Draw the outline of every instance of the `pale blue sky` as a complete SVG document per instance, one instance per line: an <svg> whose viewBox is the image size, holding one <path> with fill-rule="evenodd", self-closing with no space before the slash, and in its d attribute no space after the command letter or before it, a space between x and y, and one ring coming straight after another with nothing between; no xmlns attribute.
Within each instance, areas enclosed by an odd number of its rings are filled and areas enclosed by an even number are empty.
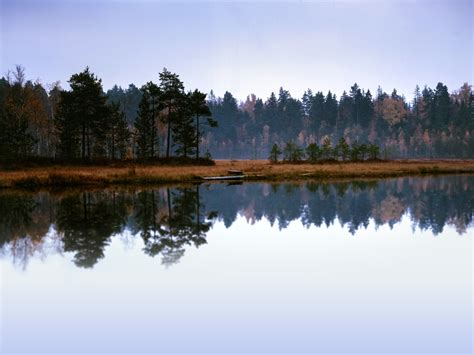
<svg viewBox="0 0 474 355"><path fill-rule="evenodd" d="M306 88L335 92L338 96L355 82L374 92L379 84L389 93L394 87L411 99L415 84L434 86L441 80L452 91L467 81L473 83L473 6L471 0L429 1L259 1L113 1L90 0L46 1L1 0L1 75L18 63L26 67L28 78L40 78L44 84L60 80L65 87L70 76L87 66L103 80L105 90L116 84L127 87L132 82L139 86L150 80L156 81L163 66L179 74L188 89L198 88L206 92L212 89L221 97L227 89L240 99L252 92L264 98L281 86L289 90L294 97L300 97Z"/></svg>

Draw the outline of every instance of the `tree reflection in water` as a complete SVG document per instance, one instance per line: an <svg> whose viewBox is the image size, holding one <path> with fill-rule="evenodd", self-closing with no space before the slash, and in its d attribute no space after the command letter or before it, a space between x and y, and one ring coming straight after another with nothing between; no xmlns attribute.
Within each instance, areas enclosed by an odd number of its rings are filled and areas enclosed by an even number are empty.
<svg viewBox="0 0 474 355"><path fill-rule="evenodd" d="M330 183L309 182L302 184L248 184L227 186L222 184L184 187L134 190L112 190L59 193L23 193L3 191L0 195L0 253L13 258L16 262L26 265L30 256L45 249L48 238L58 240L53 252L72 252L76 266L91 268L104 256L104 251L111 239L127 230L134 236L143 238L144 253L152 257L159 256L165 266L177 263L184 254L187 246L198 247L206 243L206 235L216 220L222 221L228 229L240 214L251 222L267 219L272 225L277 224L280 229L286 228L292 221L299 220L306 227L332 224L337 220L354 235L358 229L367 227L371 220L378 226L388 224L391 228L406 214L414 225L423 230L430 229L434 235L441 233L446 225L453 225L461 235L471 226L474 204L474 176L447 176L432 178L403 178L377 181Z"/></svg>

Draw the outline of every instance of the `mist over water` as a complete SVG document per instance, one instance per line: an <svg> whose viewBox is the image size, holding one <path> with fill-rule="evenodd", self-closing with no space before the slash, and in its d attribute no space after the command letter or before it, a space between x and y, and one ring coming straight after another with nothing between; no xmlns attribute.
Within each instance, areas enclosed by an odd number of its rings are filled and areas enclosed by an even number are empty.
<svg viewBox="0 0 474 355"><path fill-rule="evenodd" d="M273 184L264 183L233 185L220 184L108 190L25 193L6 191L0 192L0 236L2 353L73 352L150 352L173 353L214 352L417 353L472 353L472 281L474 177L468 175L329 183L316 182Z"/></svg>

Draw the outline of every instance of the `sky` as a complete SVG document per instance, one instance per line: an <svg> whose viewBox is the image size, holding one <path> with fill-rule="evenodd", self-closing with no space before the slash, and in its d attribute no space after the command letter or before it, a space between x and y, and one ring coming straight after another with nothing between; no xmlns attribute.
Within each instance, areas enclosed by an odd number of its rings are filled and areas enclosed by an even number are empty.
<svg viewBox="0 0 474 355"><path fill-rule="evenodd" d="M51 235L50 248L31 257L25 269L13 264L8 257L0 258L0 273L2 277L1 320L4 327L2 354L35 353L118 353L204 353L329 354L470 354L472 349L472 235L458 236L454 228L448 227L435 237L430 230L415 228L410 217L406 214L398 224L377 226L373 222L351 235L347 227L336 222L328 226L308 227L299 221L292 221L287 228L280 230L266 219L251 223L240 215L228 230L221 221L214 224L206 237L207 243L197 248L188 245L179 263L166 268L158 257L144 255L142 238L127 231L114 237L104 251L105 255L92 269L77 268L72 261L73 252L57 253L58 237Z"/></svg>
<svg viewBox="0 0 474 355"><path fill-rule="evenodd" d="M389 93L395 88L408 98L412 97L416 85L435 87L441 80L452 92L466 82L473 83L473 37L474 27L473 2L469 0L425 1L197 1L57 0L1 0L1 76L18 64L25 66L27 78L47 84L59 80L66 89L69 77L88 66L101 79L106 90L116 84L125 88L131 83L140 86L149 81L158 81L158 74L164 67L179 74L187 89L213 90L220 97L228 90L241 101L251 92L264 99L282 86L299 99L306 89L326 92L330 90L338 96L356 82L363 88L375 91L379 85Z"/></svg>

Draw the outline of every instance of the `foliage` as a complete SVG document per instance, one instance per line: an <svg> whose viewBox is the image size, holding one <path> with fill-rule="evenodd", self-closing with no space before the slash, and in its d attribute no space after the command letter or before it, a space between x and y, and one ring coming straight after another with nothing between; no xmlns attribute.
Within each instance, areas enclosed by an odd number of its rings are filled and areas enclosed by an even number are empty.
<svg viewBox="0 0 474 355"><path fill-rule="evenodd" d="M125 114L120 109L118 104L111 103L110 108L109 121L109 128L107 132L107 149L109 153L109 157L113 159L119 159L124 160L127 156L127 151L129 146L129 142L131 134L127 124Z"/></svg>
<svg viewBox="0 0 474 355"><path fill-rule="evenodd" d="M349 156L350 156L351 150L344 137L341 137L338 143L335 148L335 156L342 159L342 161L346 161Z"/></svg>
<svg viewBox="0 0 474 355"><path fill-rule="evenodd" d="M306 149L306 155L309 163L316 163L321 157L322 156L322 152L319 146L315 143L310 143Z"/></svg>
<svg viewBox="0 0 474 355"><path fill-rule="evenodd" d="M332 148L330 140L327 136L323 142L322 148L315 143L311 143L305 148L306 156L306 161L313 164L331 159L335 159L343 161L364 161L368 159L374 160L378 159L380 152L380 148L374 144L359 144L355 141L350 147L345 140L342 136L335 148ZM283 151L284 157L283 161L292 163L302 161L304 151L292 142L288 142ZM281 152L276 144L274 144L269 158L271 162L275 162L278 160L278 156Z"/></svg>
<svg viewBox="0 0 474 355"><path fill-rule="evenodd" d="M275 143L272 147L269 158L270 162L274 163L278 162L279 158L279 157L282 153L282 152L279 146Z"/></svg>
<svg viewBox="0 0 474 355"><path fill-rule="evenodd" d="M214 128L218 126L218 122L212 118L212 114L206 101L206 94L201 92L196 89L194 92L188 94L190 110L195 120L195 150L196 158L199 159L199 148L200 142L202 138L202 134L201 125L205 124L209 127ZM207 119L203 122L199 119L205 118Z"/></svg>
<svg viewBox="0 0 474 355"><path fill-rule="evenodd" d="M89 160L94 157L102 157L106 155L105 147L106 133L108 129L108 119L109 111L106 104L106 98L103 93L101 81L87 67L84 71L80 73L72 75L69 81L71 87L71 91L62 91L61 94L57 123L60 134L60 150L63 156L67 158L75 158L79 153L82 160Z"/></svg>
<svg viewBox="0 0 474 355"><path fill-rule="evenodd" d="M179 79L179 75L172 73L165 68L163 70L159 75L160 81L161 98L165 112L163 116L163 121L166 125L167 129L166 140L166 157L170 157L171 138L171 134L173 127L177 122L179 118L183 118L183 112L178 112L178 105L183 102L184 90L183 82Z"/></svg>
<svg viewBox="0 0 474 355"><path fill-rule="evenodd" d="M301 161L304 156L303 149L297 146L295 143L291 142L287 142L283 150L283 154L284 156L283 160L287 162L295 163Z"/></svg>
<svg viewBox="0 0 474 355"><path fill-rule="evenodd" d="M195 152L197 142L198 144L197 131L194 122L194 115L193 108L190 102L192 93L189 93L181 97L179 102L176 103L175 120L174 125L172 130L173 146L177 147L176 152L179 156L183 156L185 157L193 155Z"/></svg>
<svg viewBox="0 0 474 355"><path fill-rule="evenodd" d="M335 159L343 161L371 159L388 154L392 157L429 157L472 158L474 154L474 121L472 117L473 94L471 85L466 83L451 93L443 83L438 83L434 89L416 87L413 100L409 101L395 90L388 94L379 87L374 97L356 83L338 98L330 91L325 93L308 89L299 100L282 87L266 99L250 94L244 102L239 102L228 90L221 99L211 91L208 95L197 90L185 93L183 82L178 75L165 69L159 74L159 83L149 82L140 89L131 83L126 89L115 86L104 94L101 80L88 69L71 76L69 90L62 90L57 82L45 89L41 83L28 81L23 68L19 66L0 80L0 162L25 161L34 158L58 159L88 162L106 159L156 159L175 155L199 158L201 150L208 151L218 158L265 158L270 156L274 142L291 141L301 148L318 141L321 157L314 146L305 151L308 161Z"/></svg>
<svg viewBox="0 0 474 355"><path fill-rule="evenodd" d="M378 159L378 158L380 154L380 149L377 145L373 144L369 144L367 147L367 151L369 158L369 159L373 160Z"/></svg>

